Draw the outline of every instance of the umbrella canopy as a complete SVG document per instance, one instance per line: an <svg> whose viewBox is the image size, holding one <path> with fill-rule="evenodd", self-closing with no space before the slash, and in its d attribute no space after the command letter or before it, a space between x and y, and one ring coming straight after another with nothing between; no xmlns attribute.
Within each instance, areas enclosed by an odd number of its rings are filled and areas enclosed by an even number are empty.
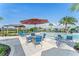
<svg viewBox="0 0 79 59"><path fill-rule="evenodd" d="M21 21L22 24L32 24L36 25L37 24L41 24L48 23L48 20L44 19L43 19L31 18L33 19L29 19Z"/></svg>

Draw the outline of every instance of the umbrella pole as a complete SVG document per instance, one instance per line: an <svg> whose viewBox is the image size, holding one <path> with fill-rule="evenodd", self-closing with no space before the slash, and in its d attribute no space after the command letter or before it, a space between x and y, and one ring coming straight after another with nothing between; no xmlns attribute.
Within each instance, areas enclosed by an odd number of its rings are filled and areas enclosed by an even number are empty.
<svg viewBox="0 0 79 59"><path fill-rule="evenodd" d="M36 25L35 23L35 27L36 29ZM35 32L34 29L33 32Z"/></svg>

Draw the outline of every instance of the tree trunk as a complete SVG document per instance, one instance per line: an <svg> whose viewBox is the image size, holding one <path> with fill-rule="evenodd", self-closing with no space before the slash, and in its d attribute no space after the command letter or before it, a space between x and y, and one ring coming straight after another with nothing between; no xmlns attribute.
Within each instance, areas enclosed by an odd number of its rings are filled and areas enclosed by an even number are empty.
<svg viewBox="0 0 79 59"><path fill-rule="evenodd" d="M65 28L64 30L67 34L67 24L65 24Z"/></svg>

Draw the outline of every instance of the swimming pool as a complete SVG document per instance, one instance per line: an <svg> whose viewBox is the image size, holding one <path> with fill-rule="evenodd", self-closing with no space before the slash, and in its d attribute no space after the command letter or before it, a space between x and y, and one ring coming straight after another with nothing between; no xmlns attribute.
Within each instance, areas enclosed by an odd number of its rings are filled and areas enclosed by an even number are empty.
<svg viewBox="0 0 79 59"><path fill-rule="evenodd" d="M64 39L66 39L67 36L72 36L74 40L79 40L79 33L74 33L72 34L61 34Z"/></svg>
<svg viewBox="0 0 79 59"><path fill-rule="evenodd" d="M49 32L45 32L46 34L46 38L55 39L55 38L57 35L61 35L65 40L67 36L72 36L74 40L79 40L79 33L67 34L69 33L55 33Z"/></svg>

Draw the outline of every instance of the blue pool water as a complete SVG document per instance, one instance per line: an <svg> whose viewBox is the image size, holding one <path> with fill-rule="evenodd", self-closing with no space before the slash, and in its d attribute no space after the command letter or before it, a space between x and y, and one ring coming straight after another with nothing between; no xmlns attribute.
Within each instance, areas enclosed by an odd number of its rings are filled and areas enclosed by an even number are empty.
<svg viewBox="0 0 79 59"><path fill-rule="evenodd" d="M78 40L79 40L79 34L73 34L72 37L73 35L73 39Z"/></svg>
<svg viewBox="0 0 79 59"><path fill-rule="evenodd" d="M66 39L67 36L72 36L74 40L79 40L79 34L64 34L66 35L62 34L61 34L64 39Z"/></svg>

